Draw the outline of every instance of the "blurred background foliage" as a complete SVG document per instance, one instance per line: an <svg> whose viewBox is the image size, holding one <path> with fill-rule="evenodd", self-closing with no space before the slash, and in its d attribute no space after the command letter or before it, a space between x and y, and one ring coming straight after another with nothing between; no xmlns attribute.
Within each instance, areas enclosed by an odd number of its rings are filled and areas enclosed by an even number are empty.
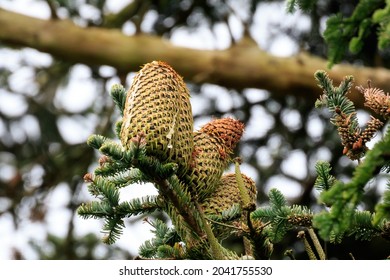
<svg viewBox="0 0 390 280"><path fill-rule="evenodd" d="M93 67L61 60L30 48L9 46L0 44L0 232L10 243L2 257L13 259L123 259L135 257L130 249L133 240L122 240L127 246L101 244L100 225L81 231L77 228L84 222L74 212L82 201L89 200L82 177L96 165L97 155L84 142L92 132L114 138L113 125L119 116L107 92L113 83L121 83L128 89L134 73L119 76L115 69L105 65ZM238 90L210 84L197 84L187 80L191 93L196 128L213 117L234 116L246 123L246 133L237 151L243 161L242 170L256 181L258 190L258 205L265 204L270 187L279 188L292 203L310 206L315 211L322 207L315 202L318 194L313 188L315 177L314 165L317 160L326 160L331 163L335 177L342 180L349 178L356 164L342 155L342 147L336 131L329 121L327 112L315 108L313 103L286 93L284 97L275 98L272 93L261 89L249 88ZM146 33L158 35L169 40L184 33L195 37L207 33L207 45L222 48L218 42L221 28L228 31L229 36L224 38L226 48L247 35L271 53L274 46L303 50L326 59L328 50L322 35L326 19L335 12L347 16L351 15L358 1L318 0L309 12L296 11L289 24L284 23L285 1L226 0L178 1L171 0L123 1L119 10L113 11L108 0L42 1L31 1L49 11L53 18L68 19L82 26L94 26L119 29L127 34ZM364 242L351 239L340 245L326 245L329 258L349 259L351 254L357 259L371 259L386 258L390 245L383 240ZM364 39L363 50L357 54L346 53L344 61L361 65L390 68L390 51L379 51L374 26L371 35ZM293 231L281 244L276 245L272 258L282 258L285 248L292 248L296 258L306 258L303 247ZM368 185L363 208L371 211L384 189L385 178L379 176ZM277 20L260 21L258 16L264 8L278 15ZM27 242L20 245L15 241L33 228L35 233L28 235ZM134 223L141 223L142 216L128 222L126 230L131 231ZM358 117L367 120L370 115L360 107ZM298 28L298 22L303 19L309 23L306 28ZM265 32L266 39L259 43L259 32ZM5 8L13 1L1 0ZM280 38L288 38L289 44L284 45ZM229 246L237 246L232 238ZM62 230L53 231L53 224Z"/></svg>

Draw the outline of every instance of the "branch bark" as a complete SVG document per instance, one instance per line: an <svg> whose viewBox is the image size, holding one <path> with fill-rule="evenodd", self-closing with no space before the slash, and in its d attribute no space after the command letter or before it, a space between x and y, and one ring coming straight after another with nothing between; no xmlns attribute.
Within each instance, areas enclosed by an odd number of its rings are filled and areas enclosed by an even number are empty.
<svg viewBox="0 0 390 280"><path fill-rule="evenodd" d="M263 51L253 44L239 43L225 50L199 50L176 46L162 38L146 34L130 36L126 36L118 30L93 27L84 28L76 25L72 22L67 20L44 20L0 9L0 42L6 44L33 48L67 61L89 65L109 65L117 69L120 74L139 70L142 65L153 60L162 60L168 63L188 81L196 83L211 83L234 89L257 88L269 90L275 97L282 97L288 94L302 97L311 101L315 100L322 92L317 86L313 75L316 70L325 69L337 85L345 75L354 75L356 85L366 85L367 80L372 80L373 86L381 88L386 91L390 91L390 71L383 68L360 67L346 64L340 64L335 66L330 70L326 68L326 60L303 53L287 58L273 56ZM354 89L350 97L357 106L361 106L363 100L361 94Z"/></svg>

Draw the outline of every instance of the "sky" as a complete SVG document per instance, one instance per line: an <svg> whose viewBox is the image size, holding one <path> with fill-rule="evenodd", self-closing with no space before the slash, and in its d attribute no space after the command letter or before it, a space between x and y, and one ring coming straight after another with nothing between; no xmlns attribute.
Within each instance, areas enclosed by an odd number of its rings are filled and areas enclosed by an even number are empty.
<svg viewBox="0 0 390 280"><path fill-rule="evenodd" d="M46 199L49 214L46 220L47 228L39 224L28 222L28 211L26 207L25 216L21 218L26 220L19 229L15 230L12 220L8 215L0 216L0 259L9 259L12 246L22 249L27 259L34 259L38 257L27 243L31 238L44 242L46 231L59 236L65 236L67 229L58 221L74 218L76 233L81 236L89 232L94 232L101 236L100 230L102 222L94 219L84 220L78 217L71 217L70 212L65 207L70 198L70 194L66 185L58 185ZM276 33L270 26L274 23L282 23L284 27L292 26L303 29L309 28L310 24L309 18L298 13L292 14L285 14L284 3L269 3L257 10L254 19L254 24L250 31L253 37L262 48L277 56L291 56L299 51L298 46L289 38L281 34ZM69 112L79 113L95 102L97 86L91 78L91 74L89 68L83 65L78 65L72 69L69 84L65 87L60 88L56 94L55 103ZM34 73L26 67L20 67L20 60L27 60L33 65L48 66L52 61L51 56L32 49L21 50L0 50L0 66L5 66L14 70L11 80L11 86L25 90L27 81L33 78ZM206 26L202 26L195 32L181 28L174 32L171 40L175 45L201 49L223 49L228 47L230 43L230 36L226 26L216 25L213 35ZM68 143L85 143L88 136L93 133L93 129L99 120L93 117L85 119L63 118L59 122L60 132ZM153 237L148 224L137 222L126 229L117 244L136 255L139 247L144 241ZM12 1L0 0L0 7L36 17L43 18L48 18L50 14L45 1L18 0ZM28 107L22 97L0 89L0 112L10 116L19 116L24 114ZM293 151L282 166L288 174L288 165L297 167L290 173L299 178L304 178L306 174L304 155L302 151ZM125 200L150 194L156 194L155 188L150 184L131 186L121 191L121 199ZM205 85L205 90L215 97L217 105L223 110L232 105L232 98L224 98L228 92L224 89L215 85ZM244 136L263 133L272 126L272 120L260 109L253 111L254 119L263 119L262 131L249 122ZM287 185L283 179L274 177L266 188L281 186L281 191L288 196L293 197L299 195L299 187L291 188L291 181ZM39 137L39 129L33 118L25 117L23 128L24 132L32 137ZM234 38L238 39L242 36L243 28L238 18L234 16L228 19ZM267 98L268 92L256 89L247 89L245 93L249 98ZM112 0L107 2L107 10L115 12L129 1ZM293 127L299 120L299 115L293 112L286 112L285 121ZM14 170L10 169L9 165L0 165L0 178L6 179L11 176ZM194 115L202 111L202 100L195 98L191 100ZM151 23L157 16L150 12L142 28L147 32L151 27ZM244 163L241 168L244 173L256 179L257 173ZM83 14L87 17L96 17L96 11L91 7L84 7ZM267 149L259 149L259 155L263 160L263 164L267 164ZM80 194L79 200L90 200L90 195L85 188ZM103 74L111 75L115 70L108 66L100 68ZM107 93L112 85L120 81L116 78L112 78L107 85ZM125 33L131 35L134 31L134 27L127 25L124 29ZM39 178L43 171L37 167L33 177ZM312 122L314 134L321 124ZM208 119L202 119L195 125L196 129ZM244 16L237 5L238 16ZM129 84L134 74L129 74L128 78ZM37 94L32 87L30 95ZM0 207L5 202L0 197ZM0 126L0 136L4 129ZM326 150L322 155L326 158ZM20 133L16 128L14 133ZM74 102L77 97L78 103Z"/></svg>

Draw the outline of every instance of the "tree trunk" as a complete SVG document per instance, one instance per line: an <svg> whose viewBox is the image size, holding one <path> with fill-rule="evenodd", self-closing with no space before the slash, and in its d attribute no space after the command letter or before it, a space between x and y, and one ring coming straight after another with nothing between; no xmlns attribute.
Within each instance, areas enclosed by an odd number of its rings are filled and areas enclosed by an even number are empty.
<svg viewBox="0 0 390 280"><path fill-rule="evenodd" d="M141 35L127 36L118 30L93 27L81 27L68 20L43 20L0 9L0 42L13 45L33 48L67 61L89 65L109 65L117 69L120 74L139 70L142 65L154 60L161 60L168 63L188 81L196 83L211 83L234 89L257 88L269 90L276 97L282 97L289 94L301 97L313 101L322 93L317 85L313 75L316 70L324 69L337 84L345 75L353 75L357 85L366 85L367 80L372 80L373 86L381 88L386 91L390 91L390 71L383 68L358 67L346 64L335 65L331 70L326 67L327 61L304 53L291 57L285 58L273 56L263 51L256 44L249 44L243 41L225 50L199 50L176 46L162 38L145 34ZM357 106L361 106L363 98L354 88L350 97Z"/></svg>

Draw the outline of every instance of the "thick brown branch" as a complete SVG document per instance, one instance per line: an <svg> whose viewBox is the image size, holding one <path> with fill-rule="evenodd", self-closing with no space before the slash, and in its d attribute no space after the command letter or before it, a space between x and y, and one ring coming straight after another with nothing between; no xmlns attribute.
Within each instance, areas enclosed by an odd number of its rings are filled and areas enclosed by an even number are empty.
<svg viewBox="0 0 390 280"><path fill-rule="evenodd" d="M198 50L176 46L164 39L149 35L126 36L117 30L100 28L85 28L77 26L72 21L58 20L43 20L0 9L0 42L14 45L30 47L48 53L65 60L90 65L110 65L114 67L121 73L139 70L140 66L153 60L159 60L166 61L188 81L199 83L212 83L235 89L252 88L258 88L270 90L276 96L282 97L287 94L303 97L312 102L321 92L317 86L313 75L316 70L326 69L326 61L306 54L300 54L294 57L284 58L273 56L259 49L256 45L237 44L227 50ZM374 86L390 92L390 71L382 68L359 67L350 65L337 65L327 71L336 84L346 75L353 75L356 81L356 85L364 85L369 80L373 80ZM358 107L363 104L361 94L354 90L350 97Z"/></svg>

